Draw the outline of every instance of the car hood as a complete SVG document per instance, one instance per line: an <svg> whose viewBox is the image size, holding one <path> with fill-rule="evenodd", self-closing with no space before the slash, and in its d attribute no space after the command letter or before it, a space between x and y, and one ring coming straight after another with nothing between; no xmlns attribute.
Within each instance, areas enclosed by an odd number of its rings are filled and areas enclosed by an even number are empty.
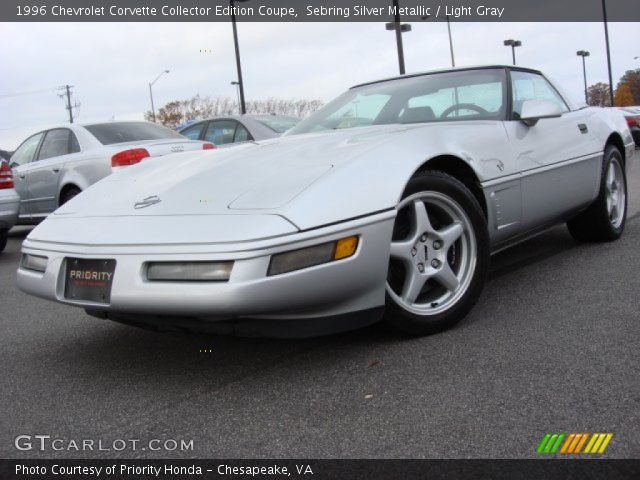
<svg viewBox="0 0 640 480"><path fill-rule="evenodd" d="M225 149L182 153L147 159L139 164L120 171L97 183L57 210L54 217L162 216L168 215L237 214L265 211L272 213L285 206L322 177L329 175L339 166L387 142L389 138L416 127L412 125L387 125L316 134L289 136L258 142L253 142Z"/></svg>

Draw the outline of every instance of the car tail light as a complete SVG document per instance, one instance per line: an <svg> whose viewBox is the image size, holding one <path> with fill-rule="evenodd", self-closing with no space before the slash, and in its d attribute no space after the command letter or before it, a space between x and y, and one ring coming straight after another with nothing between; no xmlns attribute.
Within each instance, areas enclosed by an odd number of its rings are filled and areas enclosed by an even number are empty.
<svg viewBox="0 0 640 480"><path fill-rule="evenodd" d="M638 119L636 118L630 117L626 117L626 120L629 127L639 125Z"/></svg>
<svg viewBox="0 0 640 480"><path fill-rule="evenodd" d="M204 150L209 150L214 149L217 147L212 143L203 143L202 148Z"/></svg>
<svg viewBox="0 0 640 480"><path fill-rule="evenodd" d="M136 164L140 162L141 160L150 156L149 152L143 148L137 148L135 149L131 149L120 152L112 156L111 163L112 168L124 167Z"/></svg>
<svg viewBox="0 0 640 480"><path fill-rule="evenodd" d="M0 161L0 189L6 189L13 188L14 184L12 171L9 165L5 162Z"/></svg>

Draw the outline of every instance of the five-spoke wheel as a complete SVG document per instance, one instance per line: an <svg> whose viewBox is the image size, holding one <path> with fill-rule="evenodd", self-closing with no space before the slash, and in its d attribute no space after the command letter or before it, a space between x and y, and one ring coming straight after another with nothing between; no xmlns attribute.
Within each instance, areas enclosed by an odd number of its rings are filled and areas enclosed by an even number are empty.
<svg viewBox="0 0 640 480"><path fill-rule="evenodd" d="M454 178L441 172L428 172L410 181L402 201L397 206L397 217L391 242L389 271L386 285L387 297L387 317L396 326L411 333L429 333L447 328L464 316L474 303L481 290L488 262L488 237L483 213L473 194L461 183Z"/></svg>

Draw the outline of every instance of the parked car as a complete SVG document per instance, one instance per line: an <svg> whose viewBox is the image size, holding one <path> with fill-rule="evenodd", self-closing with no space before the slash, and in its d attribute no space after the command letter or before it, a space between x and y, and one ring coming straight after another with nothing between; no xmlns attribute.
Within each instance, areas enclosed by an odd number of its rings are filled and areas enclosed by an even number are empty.
<svg viewBox="0 0 640 480"><path fill-rule="evenodd" d="M640 107L619 107L619 109L624 115L634 140L636 148L640 148Z"/></svg>
<svg viewBox="0 0 640 480"><path fill-rule="evenodd" d="M263 140L277 137L295 126L300 120L299 118L280 115L240 115L242 116L218 117L196 122L179 129L180 133L188 138L195 140L201 140L211 142L218 146L255 140Z"/></svg>
<svg viewBox="0 0 640 480"><path fill-rule="evenodd" d="M0 252L2 252L6 246L9 230L13 227L17 220L20 201L19 197L14 188L14 183L11 169L6 161L0 159Z"/></svg>
<svg viewBox="0 0 640 480"><path fill-rule="evenodd" d="M70 124L58 126L36 133L25 140L11 156L10 163L14 173L15 187L21 199L19 223L37 223L60 206L97 181L119 168L129 166L149 157L161 156L169 153L214 148L212 143L188 140L174 131L156 124L145 122L111 122L82 125Z"/></svg>
<svg viewBox="0 0 640 480"><path fill-rule="evenodd" d="M627 210L626 171L633 158L633 141L623 115L608 108L576 109L543 74L536 70L510 66L488 66L415 74L362 84L352 88L302 122L283 137L238 147L176 156L169 162L145 162L106 178L57 210L25 238L17 286L26 293L86 309L91 315L154 328L280 336L315 335L354 328L381 320L410 334L423 334L447 329L463 318L477 301L487 277L490 255L532 236L565 220L572 235L582 241L612 241L623 233Z"/></svg>
<svg viewBox="0 0 640 480"><path fill-rule="evenodd" d="M0 149L0 160L10 161L9 160L10 158L13 153L13 152L5 150Z"/></svg>

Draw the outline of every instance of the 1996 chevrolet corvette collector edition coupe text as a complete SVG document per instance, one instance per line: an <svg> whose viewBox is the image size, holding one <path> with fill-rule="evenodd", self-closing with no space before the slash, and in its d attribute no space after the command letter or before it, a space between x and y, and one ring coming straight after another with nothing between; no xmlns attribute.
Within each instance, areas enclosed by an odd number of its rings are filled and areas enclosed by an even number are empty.
<svg viewBox="0 0 640 480"><path fill-rule="evenodd" d="M85 309L90 315L153 328L274 336L311 336L355 328L381 320L409 334L431 333L450 327L466 315L478 299L487 275L490 255L558 223L566 221L571 235L582 241L612 241L623 233L626 215L626 174L635 146L623 115L612 109L574 107L563 94L538 71L510 66L485 66L404 76L355 86L289 131L284 137L224 149L181 153L148 160L105 178L59 208L27 236L17 279L21 291Z"/></svg>

